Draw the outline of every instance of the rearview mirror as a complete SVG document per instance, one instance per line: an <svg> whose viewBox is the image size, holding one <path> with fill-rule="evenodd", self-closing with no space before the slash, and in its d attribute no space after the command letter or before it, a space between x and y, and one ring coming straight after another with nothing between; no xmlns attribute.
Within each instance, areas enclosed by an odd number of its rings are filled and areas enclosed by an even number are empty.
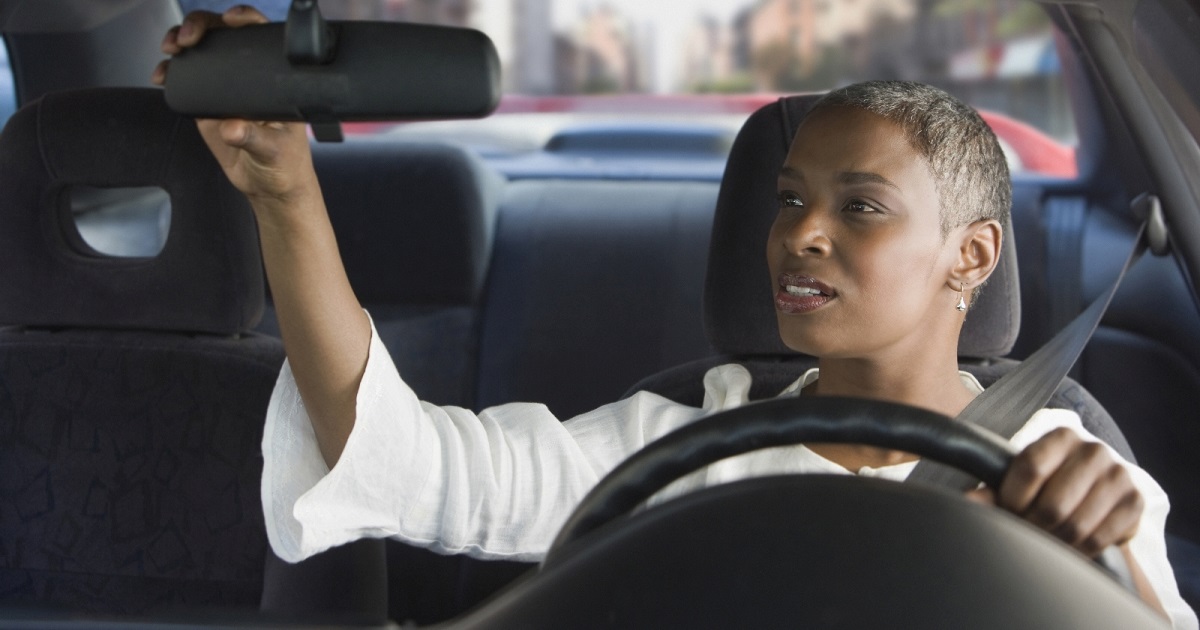
<svg viewBox="0 0 1200 630"><path fill-rule="evenodd" d="M496 49L485 34L471 29L402 23L373 22L328 22L329 32L337 46L328 62L290 62L283 22L210 31L199 45L173 57L165 86L166 103L176 112L195 117L311 122L322 140L319 125L339 131L337 121L400 120L485 117L497 106L500 95L500 70Z"/></svg>

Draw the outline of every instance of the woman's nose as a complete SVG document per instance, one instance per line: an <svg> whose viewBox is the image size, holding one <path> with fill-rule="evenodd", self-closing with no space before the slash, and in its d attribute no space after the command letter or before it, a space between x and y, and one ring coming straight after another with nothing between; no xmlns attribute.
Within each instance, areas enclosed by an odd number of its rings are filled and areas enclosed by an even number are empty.
<svg viewBox="0 0 1200 630"><path fill-rule="evenodd" d="M797 213L787 227L783 240L785 246L792 255L825 256L831 251L831 244L829 232L828 218L823 210L815 207L809 207Z"/></svg>

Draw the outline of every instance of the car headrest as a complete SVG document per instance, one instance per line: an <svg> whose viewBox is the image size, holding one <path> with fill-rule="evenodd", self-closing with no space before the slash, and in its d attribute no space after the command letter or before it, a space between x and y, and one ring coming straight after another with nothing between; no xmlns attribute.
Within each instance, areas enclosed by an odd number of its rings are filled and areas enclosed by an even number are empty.
<svg viewBox="0 0 1200 630"><path fill-rule="evenodd" d="M765 242L777 211L777 177L793 137L801 121L821 95L787 96L763 107L749 117L733 144L719 193L714 219L705 290L705 327L710 343L718 353L740 356L796 354L780 341L772 298L772 285L765 257ZM1016 253L1011 225L1005 225L1003 249L999 265L969 311L959 342L959 356L967 358L1003 357L1011 350L1020 327L1020 309Z"/></svg>
<svg viewBox="0 0 1200 630"><path fill-rule="evenodd" d="M504 179L464 148L448 144L377 142L368 140L338 144L314 144L314 162L346 270L358 298L366 305L473 305L481 294L490 259L492 235Z"/></svg>
<svg viewBox="0 0 1200 630"><path fill-rule="evenodd" d="M263 277L256 228L247 200L230 183L203 142L193 121L168 111L160 90L144 88L98 88L46 95L12 115L0 138L0 324L34 327L75 327L175 331L229 335L248 330L256 324L263 311ZM159 187L170 196L171 223L162 251L153 258L121 258L101 255L83 241L72 215L70 196L73 185L102 188Z"/></svg>

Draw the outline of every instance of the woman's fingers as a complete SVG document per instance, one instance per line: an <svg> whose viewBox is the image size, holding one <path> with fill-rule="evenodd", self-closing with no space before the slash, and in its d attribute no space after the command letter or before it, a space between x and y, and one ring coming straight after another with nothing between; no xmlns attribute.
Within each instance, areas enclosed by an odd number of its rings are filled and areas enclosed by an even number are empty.
<svg viewBox="0 0 1200 630"><path fill-rule="evenodd" d="M160 45L161 51L167 55L172 55L176 54L182 50L178 43L178 37L180 26L178 25L169 29L165 35Z"/></svg>
<svg viewBox="0 0 1200 630"><path fill-rule="evenodd" d="M289 150L308 146L304 123L295 123L252 121L240 119L197 119L197 125L201 134L219 159L227 151L244 152L256 162L268 165L272 164L285 144Z"/></svg>
<svg viewBox="0 0 1200 630"><path fill-rule="evenodd" d="M243 5L230 8L222 14L206 11L194 11L188 14L179 25L171 28L165 35L161 45L162 53L170 55L177 54L187 47L193 46L203 39L204 35L213 28L230 27L234 28L254 24L268 23L268 18L255 8Z"/></svg>
<svg viewBox="0 0 1200 630"><path fill-rule="evenodd" d="M1142 509L1142 499L1125 468L1116 461L1102 444L1083 440L1069 429L1059 429L1046 435L1019 454L1002 483L998 496L999 505L1026 519L1089 555L1095 555L1108 546L1127 542L1136 532Z"/></svg>
<svg viewBox="0 0 1200 630"><path fill-rule="evenodd" d="M980 487L975 489L967 491L963 496L968 500L979 504L992 506L996 506L996 499L995 492L989 488L985 487Z"/></svg>
<svg viewBox="0 0 1200 630"><path fill-rule="evenodd" d="M1110 458L1102 445L1094 442L1084 442L1073 435L1066 442L1067 453L1056 470L1042 482L1041 489L1034 501L1027 508L1023 515L1036 525L1051 531L1069 522L1089 494L1096 490L1097 482L1110 465L1117 465Z"/></svg>
<svg viewBox="0 0 1200 630"><path fill-rule="evenodd" d="M269 20L265 15L252 6L246 5L238 5L227 10L222 16L226 26L237 27L253 24L267 23Z"/></svg>
<svg viewBox="0 0 1200 630"><path fill-rule="evenodd" d="M152 84L161 86L165 84L169 63L166 59L158 63L152 72L151 80Z"/></svg>
<svg viewBox="0 0 1200 630"><path fill-rule="evenodd" d="M235 119L197 121L201 134L232 183L252 200L266 200L286 203L291 199L315 189L305 125L301 123L259 122Z"/></svg>
<svg viewBox="0 0 1200 630"><path fill-rule="evenodd" d="M205 11L194 11L188 14L177 28L169 30L163 42L163 51L169 54L176 54L183 49L197 44L210 29L227 27L234 28L254 24L268 23L267 17L255 8L243 5L230 8L222 14Z"/></svg>
<svg viewBox="0 0 1200 630"><path fill-rule="evenodd" d="M998 498L999 505L1019 515L1025 514L1041 491L1042 487L1054 472L1059 468L1069 455L1073 441L1079 439L1066 428L1053 431L1029 446L1015 458L999 489Z"/></svg>
<svg viewBox="0 0 1200 630"><path fill-rule="evenodd" d="M278 142L272 142L268 135L261 132L258 128L267 124L239 119L205 119L196 121L199 128L214 154L227 170L234 168L239 161L249 160L253 163L270 165L275 159L278 153Z"/></svg>
<svg viewBox="0 0 1200 630"><path fill-rule="evenodd" d="M282 136L286 136L290 131L287 123L275 122L249 121L237 119L222 120L220 126L220 134L222 139L227 145L241 149L250 154L257 162L268 163L274 160L279 148L279 144Z"/></svg>
<svg viewBox="0 0 1200 630"><path fill-rule="evenodd" d="M1136 533L1143 507L1143 500L1122 467L1104 474L1108 479L1098 479L1073 514L1053 531L1056 536L1090 556L1095 556L1109 546L1123 544L1132 538Z"/></svg>
<svg viewBox="0 0 1200 630"><path fill-rule="evenodd" d="M164 52L173 45L174 51L167 54L176 54L186 48L193 46L203 39L205 33L212 28L220 27L225 25L222 15L207 11L193 11L187 15L177 29L171 29L164 40L163 47ZM172 39L172 31L174 31L174 38Z"/></svg>
<svg viewBox="0 0 1200 630"><path fill-rule="evenodd" d="M267 17L255 8L245 5L241 5L230 8L222 14L205 11L193 11L186 16L180 25L173 27L167 31L160 46L162 52L171 57L200 42L208 31L215 28L234 28L254 24L260 24L269 22ZM152 74L152 82L157 85L164 85L170 62L159 62Z"/></svg>

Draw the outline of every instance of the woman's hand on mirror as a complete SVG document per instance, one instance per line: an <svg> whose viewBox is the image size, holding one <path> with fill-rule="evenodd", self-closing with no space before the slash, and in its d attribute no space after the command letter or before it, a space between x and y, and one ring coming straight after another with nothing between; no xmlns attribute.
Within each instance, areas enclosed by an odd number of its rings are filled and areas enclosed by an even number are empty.
<svg viewBox="0 0 1200 630"><path fill-rule="evenodd" d="M201 135L233 184L249 198L257 210L286 207L319 192L312 166L307 134L304 123L250 121L237 119L211 120L196 120ZM269 22L266 16L253 7L236 6L221 14L204 11L190 12L180 25L169 30L162 40L162 52L173 56L198 44L210 30L221 28L233 28ZM170 60L164 60L155 69L151 81L164 86L170 67Z"/></svg>

